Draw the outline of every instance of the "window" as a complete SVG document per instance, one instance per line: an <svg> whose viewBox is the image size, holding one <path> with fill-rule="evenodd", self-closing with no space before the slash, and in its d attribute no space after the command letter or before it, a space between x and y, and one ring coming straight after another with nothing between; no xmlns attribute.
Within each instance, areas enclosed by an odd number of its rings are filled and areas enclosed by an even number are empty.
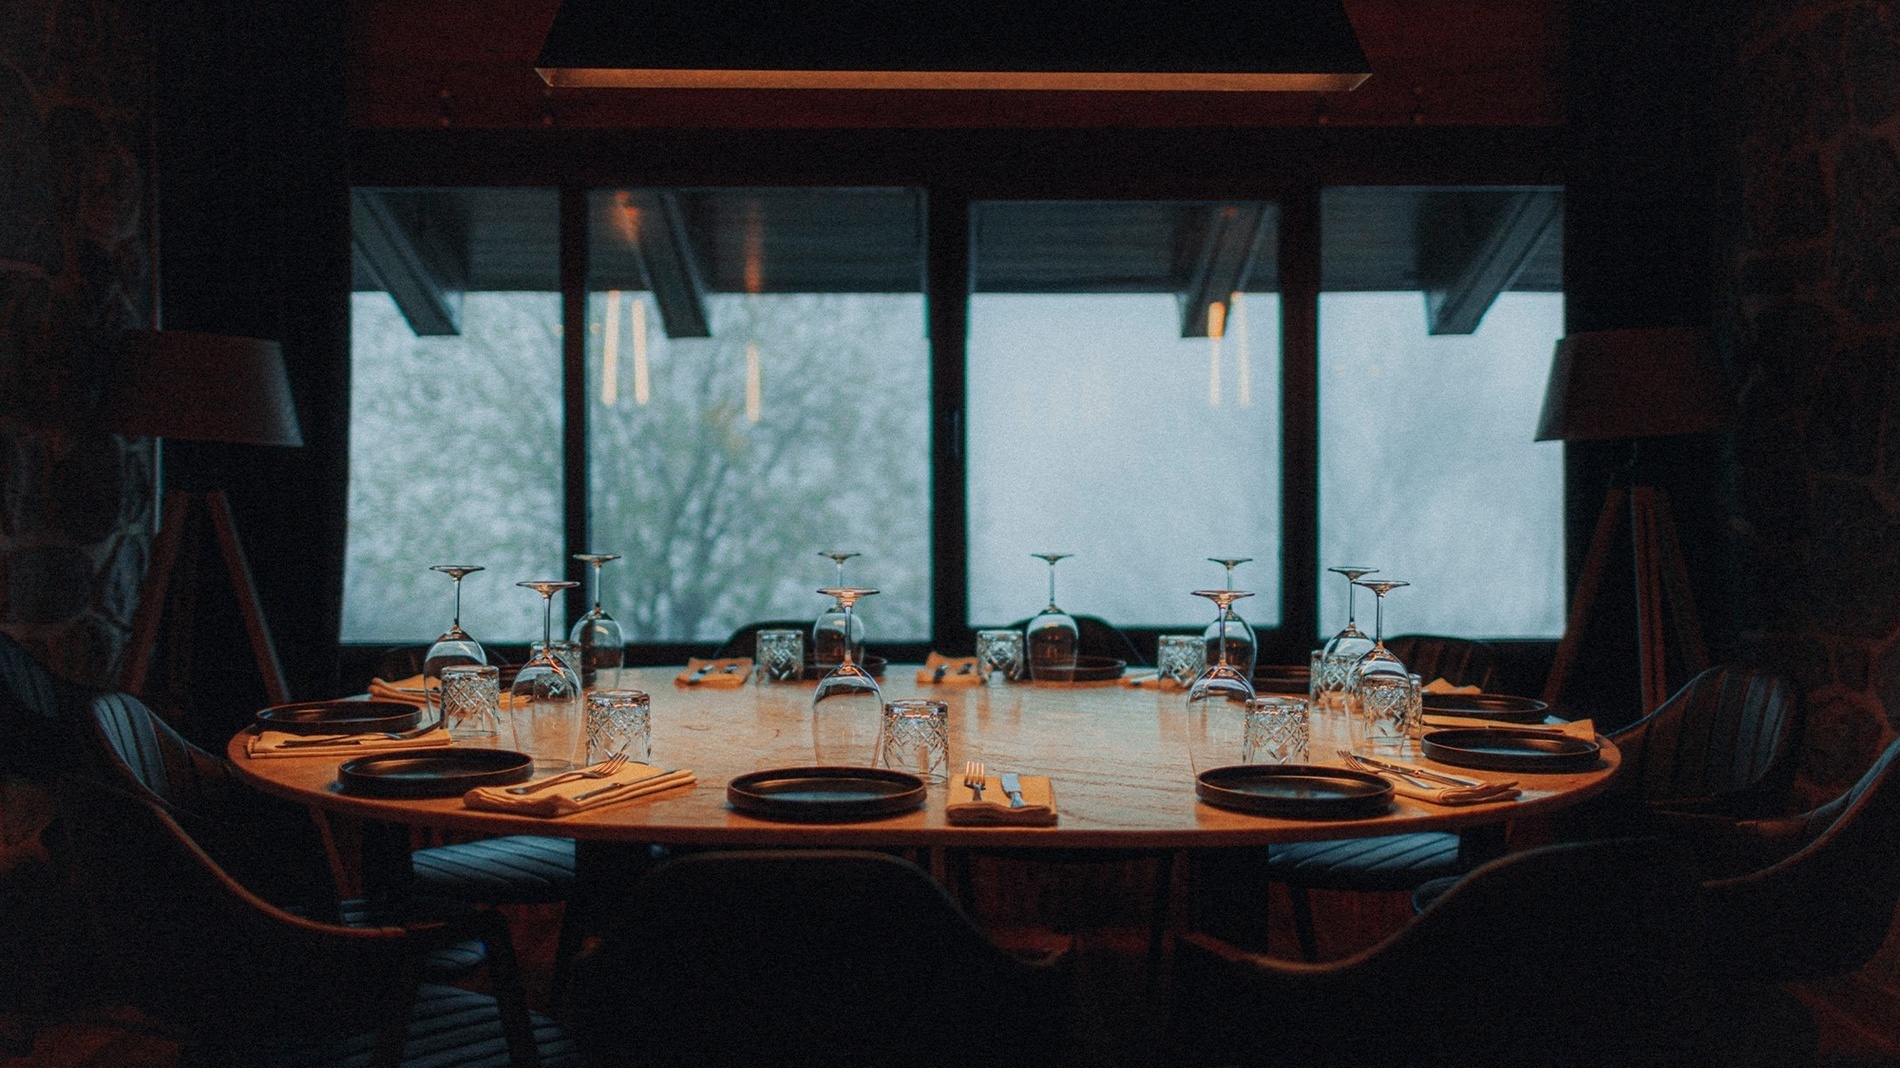
<svg viewBox="0 0 1900 1068"><path fill-rule="evenodd" d="M1562 316L1560 191L1549 187L1296 187L1248 197L1059 198L912 186L623 185L587 189L366 187L355 190L351 475L344 641L427 642L447 623L450 586L429 564L484 564L465 586L464 624L484 641L514 644L539 636L538 599L514 581L580 572L572 552L621 553L600 572L607 608L654 658L709 648L746 622L815 617L834 572L821 551L856 551L845 578L883 591L863 604L874 643L954 649L969 627L1009 624L1041 608L1048 569L1032 552L1074 552L1057 570L1059 603L1135 631L1200 630L1211 610L1188 592L1227 581L1211 557L1251 557L1233 576L1267 655L1293 659L1344 618L1344 588L1326 566L1364 562L1414 584L1390 600L1389 630L1489 637L1551 637L1562 630L1561 446L1529 440Z"/></svg>

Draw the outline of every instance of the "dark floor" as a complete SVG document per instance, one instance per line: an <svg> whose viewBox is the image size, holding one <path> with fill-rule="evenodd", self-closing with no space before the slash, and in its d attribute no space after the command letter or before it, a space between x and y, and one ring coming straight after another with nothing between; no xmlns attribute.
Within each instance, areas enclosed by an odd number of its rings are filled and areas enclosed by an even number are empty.
<svg viewBox="0 0 1900 1068"><path fill-rule="evenodd" d="M988 927L1000 943L1025 950L1049 948L1074 937L1079 997L1074 1032L1074 1068L1148 1068L1156 1064L1166 993L1149 974L1147 927L1128 916L1066 918L1057 922L1078 928L1071 937L1021 918L1024 902L988 883L976 902L979 914L990 909ZM30 1053L0 1059L1 1068L175 1068L178 1045L127 1010L99 1005L41 1026ZM1900 1000L1852 979L1811 985L1797 991L1814 1011L1824 1036L1817 1068L1900 1068ZM1411 915L1405 895L1313 894L1322 957L1339 957L1375 942ZM510 909L535 1007L546 1009L559 907ZM1295 957L1295 940L1276 889L1270 945L1275 956ZM1150 877L1138 868L1118 874L1111 870L1068 875L1083 882L1123 879L1145 888ZM16 1053L21 1035L19 1019L0 1014L0 1052ZM1109 889L1070 884L1059 893Z"/></svg>

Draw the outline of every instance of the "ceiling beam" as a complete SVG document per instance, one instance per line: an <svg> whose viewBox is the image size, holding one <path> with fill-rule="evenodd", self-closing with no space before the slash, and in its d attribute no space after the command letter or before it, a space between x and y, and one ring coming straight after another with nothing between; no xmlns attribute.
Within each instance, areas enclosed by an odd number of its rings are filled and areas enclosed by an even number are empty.
<svg viewBox="0 0 1900 1068"><path fill-rule="evenodd" d="M1429 335L1467 335L1473 333L1496 298L1515 281L1529 259L1560 218L1560 200L1555 191L1527 191L1500 195L1496 193L1450 193L1430 199L1421 212L1418 250L1420 283L1425 292Z"/></svg>
<svg viewBox="0 0 1900 1068"><path fill-rule="evenodd" d="M462 299L467 286L469 241L466 224L445 200L424 195L416 196L359 189L352 191L351 225L354 255L389 294L416 336L455 336L461 333Z"/></svg>
<svg viewBox="0 0 1900 1068"><path fill-rule="evenodd" d="M1255 249L1267 222L1267 212L1264 205L1256 203L1230 203L1209 206L1198 251L1194 256L1186 284L1179 293L1182 319L1181 337L1185 338L1208 337L1214 318L1209 312L1216 302L1222 306L1221 322L1233 292L1244 289Z"/></svg>
<svg viewBox="0 0 1900 1068"><path fill-rule="evenodd" d="M667 338L704 338L712 336L705 300L706 288L689 240L683 212L675 195L663 190L628 190L625 202L637 221L635 244L649 289L653 294Z"/></svg>

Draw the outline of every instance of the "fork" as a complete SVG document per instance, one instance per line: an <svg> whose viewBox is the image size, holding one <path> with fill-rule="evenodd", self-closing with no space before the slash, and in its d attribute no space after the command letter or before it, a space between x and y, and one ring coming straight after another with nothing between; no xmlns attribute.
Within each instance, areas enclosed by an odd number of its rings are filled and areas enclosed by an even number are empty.
<svg viewBox="0 0 1900 1068"><path fill-rule="evenodd" d="M539 782L509 788L505 791L512 795L526 795L557 784L583 779L597 779L609 777L621 770L629 761L629 755L624 751L615 754L602 763L576 771L564 773Z"/></svg>
<svg viewBox="0 0 1900 1068"><path fill-rule="evenodd" d="M366 732L340 737L330 737L288 740L282 743L283 748L293 748L360 744L364 740L381 738L396 740L404 740L418 738L436 729L438 725L432 722L406 731L394 732Z"/></svg>
<svg viewBox="0 0 1900 1068"><path fill-rule="evenodd" d="M982 794L986 781L986 773L985 764L980 761L970 761L966 763L963 781L964 785L973 791L973 800L982 801Z"/></svg>
<svg viewBox="0 0 1900 1068"><path fill-rule="evenodd" d="M1442 785L1429 783L1409 773L1368 763L1349 751L1340 750L1339 754L1352 768L1377 775L1391 775L1401 779L1420 789L1440 789Z"/></svg>

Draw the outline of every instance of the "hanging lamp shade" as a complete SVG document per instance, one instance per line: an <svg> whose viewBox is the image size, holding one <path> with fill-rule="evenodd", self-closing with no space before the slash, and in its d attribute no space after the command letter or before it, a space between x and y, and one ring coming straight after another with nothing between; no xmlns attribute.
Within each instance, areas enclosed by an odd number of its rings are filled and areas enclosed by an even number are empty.
<svg viewBox="0 0 1900 1068"><path fill-rule="evenodd" d="M186 440L266 445L301 446L303 442L279 343L253 338L185 331L129 330L123 335L119 362L107 403L108 427L118 434Z"/></svg>
<svg viewBox="0 0 1900 1068"><path fill-rule="evenodd" d="M1371 70L1340 0L1249 0L1239 3L1190 0L1119 6L1086 0L971 0L912 3L895 0L829 0L809 5L755 0L563 0L535 67L549 86L647 88L1235 91L1350 90L1368 78Z"/></svg>

